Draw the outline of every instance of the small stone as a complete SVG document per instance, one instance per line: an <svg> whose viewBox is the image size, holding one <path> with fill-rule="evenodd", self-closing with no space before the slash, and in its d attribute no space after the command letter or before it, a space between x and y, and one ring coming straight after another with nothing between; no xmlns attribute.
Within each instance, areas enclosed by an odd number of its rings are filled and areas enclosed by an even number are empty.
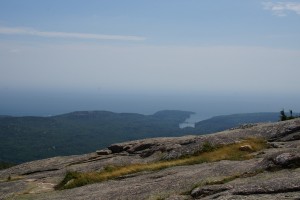
<svg viewBox="0 0 300 200"><path fill-rule="evenodd" d="M72 184L75 180L76 179L72 179L68 181L64 186L66 186Z"/></svg>
<svg viewBox="0 0 300 200"><path fill-rule="evenodd" d="M239 150L244 151L253 151L253 149L251 145L242 145L244 146L240 146L239 149Z"/></svg>

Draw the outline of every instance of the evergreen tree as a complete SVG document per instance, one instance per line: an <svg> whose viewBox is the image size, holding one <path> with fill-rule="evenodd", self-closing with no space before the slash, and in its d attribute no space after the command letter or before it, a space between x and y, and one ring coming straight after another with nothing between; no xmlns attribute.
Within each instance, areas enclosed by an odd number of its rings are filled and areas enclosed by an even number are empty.
<svg viewBox="0 0 300 200"><path fill-rule="evenodd" d="M280 111L280 120L283 121L287 120L287 116L285 114L284 109Z"/></svg>
<svg viewBox="0 0 300 200"><path fill-rule="evenodd" d="M294 118L293 113L291 109L290 111L290 115L289 119L294 119L295 117Z"/></svg>

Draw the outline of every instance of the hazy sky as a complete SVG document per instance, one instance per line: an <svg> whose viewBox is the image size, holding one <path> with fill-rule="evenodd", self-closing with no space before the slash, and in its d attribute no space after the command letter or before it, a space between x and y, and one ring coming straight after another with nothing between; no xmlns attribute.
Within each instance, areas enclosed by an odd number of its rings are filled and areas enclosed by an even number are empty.
<svg viewBox="0 0 300 200"><path fill-rule="evenodd" d="M51 0L47 1L33 0L0 0L0 97L10 101L7 96L7 91L16 91L23 95L27 91L73 91L96 91L105 94L183 94L189 93L198 94L227 94L288 95L293 94L299 103L300 97L296 95L300 85L300 1L222 0L163 0L132 0L128 1L120 0L107 1L95 0L86 1L72 0ZM6 104L0 102L0 108L9 112ZM276 104L273 108L288 106L283 102ZM298 108L300 105L292 104Z"/></svg>

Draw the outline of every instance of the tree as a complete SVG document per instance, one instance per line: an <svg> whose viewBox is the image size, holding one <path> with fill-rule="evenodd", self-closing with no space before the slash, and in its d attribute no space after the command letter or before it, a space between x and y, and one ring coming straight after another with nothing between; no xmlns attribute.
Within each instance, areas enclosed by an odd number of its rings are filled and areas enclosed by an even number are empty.
<svg viewBox="0 0 300 200"><path fill-rule="evenodd" d="M280 112L280 121L291 120L292 119L299 118L300 116L293 116L293 111L291 110L289 110L290 116L286 116L283 108Z"/></svg>
<svg viewBox="0 0 300 200"><path fill-rule="evenodd" d="M283 121L287 120L287 116L285 114L284 109L280 111L280 120Z"/></svg>
<svg viewBox="0 0 300 200"><path fill-rule="evenodd" d="M290 115L289 119L294 119L295 117L294 118L293 113L291 109L290 111Z"/></svg>

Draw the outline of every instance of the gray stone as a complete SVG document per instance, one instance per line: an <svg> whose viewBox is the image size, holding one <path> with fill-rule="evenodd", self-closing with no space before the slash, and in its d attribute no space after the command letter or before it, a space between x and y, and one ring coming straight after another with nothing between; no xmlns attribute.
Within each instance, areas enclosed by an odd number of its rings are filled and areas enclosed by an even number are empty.
<svg viewBox="0 0 300 200"><path fill-rule="evenodd" d="M239 149L239 150L244 151L248 151L249 152L253 151L253 149L251 145L242 145L244 146L240 146Z"/></svg>
<svg viewBox="0 0 300 200"><path fill-rule="evenodd" d="M253 171L262 170L278 170L288 168L296 168L300 166L300 150L299 148L293 149L287 149L289 150L282 148L284 149L280 149L281 151L271 153L271 154L264 155L264 159L253 169Z"/></svg>
<svg viewBox="0 0 300 200"><path fill-rule="evenodd" d="M112 153L112 151L108 149L104 149L106 150L98 150L96 151L97 155L108 155Z"/></svg>
<svg viewBox="0 0 300 200"><path fill-rule="evenodd" d="M228 185L210 185L208 186L200 187L196 188L191 192L191 196L195 198L198 198L207 196L218 193L228 190L232 189L232 186Z"/></svg>
<svg viewBox="0 0 300 200"><path fill-rule="evenodd" d="M124 151L124 150L123 146L121 146L117 144L114 144L108 147L107 148L113 152L111 153L119 153L123 151Z"/></svg>
<svg viewBox="0 0 300 200"><path fill-rule="evenodd" d="M279 165L283 167L299 167L300 165L300 153L283 153L279 155L274 158L274 163L277 165Z"/></svg>

